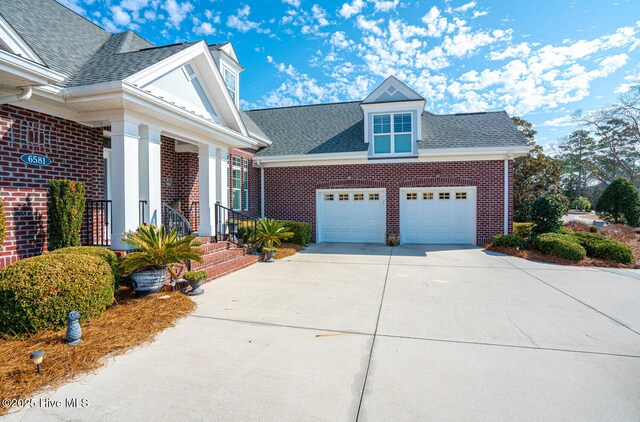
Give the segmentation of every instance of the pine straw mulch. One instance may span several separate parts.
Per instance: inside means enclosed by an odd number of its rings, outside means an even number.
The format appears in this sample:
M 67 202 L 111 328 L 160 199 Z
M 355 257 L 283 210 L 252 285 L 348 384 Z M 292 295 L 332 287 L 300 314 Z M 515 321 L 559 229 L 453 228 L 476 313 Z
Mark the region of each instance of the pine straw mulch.
M 283 243 L 274 255 L 274 259 L 282 259 L 294 255 L 298 252 L 305 249 L 302 245 L 287 243 Z
M 75 347 L 67 346 L 65 342 L 65 330 L 54 332 L 48 331 L 39 333 L 25 339 L 12 339 L 0 340 L 0 399 L 24 399 L 41 390 L 56 387 L 80 375 L 99 368 L 104 364 L 107 357 L 121 354 L 134 347 L 152 340 L 158 333 L 175 324 L 177 320 L 191 313 L 196 304 L 187 296 L 178 292 L 161 293 L 137 300 L 133 290 L 122 288 L 116 296 L 116 303 L 98 318 L 82 324 L 83 342 Z M 28 357 L 32 352 L 39 349 L 45 351 L 42 367 L 42 375 L 37 375 L 35 366 Z M 0 406 L 0 415 L 9 410 Z
M 533 261 L 545 262 L 555 264 L 582 267 L 598 267 L 621 268 L 640 268 L 639 264 L 624 264 L 587 257 L 580 261 L 573 261 L 561 258 L 551 255 L 547 255 L 533 249 L 517 249 L 513 247 L 495 247 L 490 244 L 485 249 Z

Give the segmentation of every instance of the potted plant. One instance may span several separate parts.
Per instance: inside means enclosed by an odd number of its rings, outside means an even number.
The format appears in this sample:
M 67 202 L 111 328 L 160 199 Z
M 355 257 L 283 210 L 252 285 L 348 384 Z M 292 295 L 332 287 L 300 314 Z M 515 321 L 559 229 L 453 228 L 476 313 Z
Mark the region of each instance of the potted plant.
M 266 218 L 258 220 L 256 238 L 256 244 L 262 247 L 262 252 L 265 256 L 265 262 L 273 262 L 273 256 L 277 250 L 276 246 L 280 246 L 282 241 L 290 238 L 294 236 L 294 233 L 289 231 L 289 229 L 280 221 Z
M 129 276 L 136 294 L 140 297 L 159 292 L 163 285 L 168 271 L 173 282 L 178 279 L 178 273 L 175 266 L 189 260 L 201 262 L 202 252 L 194 248 L 201 245 L 195 241 L 195 236 L 190 235 L 180 238 L 176 227 L 168 233 L 164 226 L 157 227 L 153 225 L 142 225 L 135 231 L 127 232 L 122 239 L 124 243 L 134 248 L 136 251 L 126 255 L 120 266 L 124 276 Z
M 236 236 L 238 232 L 238 224 L 235 219 L 228 219 L 226 223 L 228 231 L 230 238 L 231 241 L 236 241 Z
M 183 276 L 184 280 L 188 282 L 192 290 L 186 293 L 191 296 L 199 295 L 205 292 L 200 287 L 204 281 L 207 275 L 206 271 L 188 271 Z

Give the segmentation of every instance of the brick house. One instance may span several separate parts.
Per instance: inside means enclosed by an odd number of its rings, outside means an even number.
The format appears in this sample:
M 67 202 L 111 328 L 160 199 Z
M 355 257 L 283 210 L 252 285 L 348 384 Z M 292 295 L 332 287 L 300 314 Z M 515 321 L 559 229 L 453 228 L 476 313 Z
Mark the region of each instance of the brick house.
M 208 45 L 205 40 L 157 47 L 131 31 L 111 34 L 53 0 L 0 1 L 0 192 L 7 214 L 7 238 L 0 251 L 0 267 L 47 250 L 47 179 L 66 178 L 87 183 L 87 202 L 82 237 L 86 244 L 105 244 L 116 250 L 125 249 L 120 235 L 144 222 L 161 224 L 178 214 L 201 236 L 212 236 L 221 230 L 215 209 L 221 207 L 254 217 L 263 216 L 311 222 L 315 242 L 384 242 L 386 234 L 398 234 L 402 243 L 480 243 L 511 229 L 512 159 L 530 150 L 505 112 L 437 115 L 425 111 L 425 99 L 391 76 L 362 101 L 246 111 L 239 109 L 241 66 L 231 43 Z

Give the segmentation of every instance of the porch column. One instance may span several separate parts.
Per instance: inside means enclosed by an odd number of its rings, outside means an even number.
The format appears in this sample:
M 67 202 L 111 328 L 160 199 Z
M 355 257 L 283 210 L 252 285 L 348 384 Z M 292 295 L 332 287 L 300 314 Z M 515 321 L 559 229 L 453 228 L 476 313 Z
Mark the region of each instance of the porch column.
M 228 153 L 226 149 L 217 148 L 218 165 L 217 170 L 218 168 L 217 200 L 221 205 L 230 209 L 229 202 L 230 191 L 229 186 L 229 172 Z
M 206 145 L 199 145 L 199 221 L 198 234 L 201 236 L 213 236 L 215 233 L 215 205 L 217 198 L 217 184 L 220 180 L 216 177 L 219 170 L 217 164 L 218 158 L 216 155 L 216 148 Z
M 137 121 L 126 120 L 126 116 L 122 121 L 111 121 L 112 178 L 112 233 L 111 248 L 117 250 L 126 250 L 131 248 L 124 244 L 121 239 L 124 232 L 137 229 L 139 222 L 139 126 Z
M 144 125 L 140 127 L 140 157 L 139 161 L 140 195 L 140 200 L 147 200 L 144 216 L 144 222 L 151 224 L 158 225 L 162 223 L 161 213 L 161 131 L 157 128 Z

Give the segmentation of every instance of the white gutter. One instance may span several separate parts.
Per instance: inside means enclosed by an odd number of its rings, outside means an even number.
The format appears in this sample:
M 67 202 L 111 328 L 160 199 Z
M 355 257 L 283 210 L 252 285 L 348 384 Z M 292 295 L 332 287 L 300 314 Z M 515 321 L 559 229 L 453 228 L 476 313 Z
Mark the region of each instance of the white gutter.
M 24 87 L 26 88 L 21 88 L 21 92 L 22 93 L 8 96 L 0 97 L 0 105 L 27 100 L 31 98 L 33 91 L 32 87 Z

